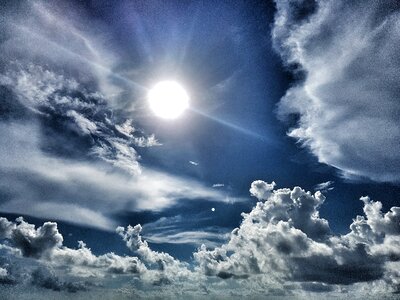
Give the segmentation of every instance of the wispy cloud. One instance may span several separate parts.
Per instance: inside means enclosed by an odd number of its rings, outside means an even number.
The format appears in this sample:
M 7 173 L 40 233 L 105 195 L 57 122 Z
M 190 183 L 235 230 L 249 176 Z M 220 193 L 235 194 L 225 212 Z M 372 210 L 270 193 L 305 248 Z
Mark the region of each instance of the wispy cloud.
M 217 184 L 213 184 L 212 187 L 215 188 L 220 188 L 226 186 L 222 183 L 215 183 Z
M 158 211 L 169 207 L 177 203 L 180 199 L 230 202 L 234 200 L 225 194 L 208 187 L 196 181 L 175 176 L 143 167 L 139 175 L 125 174 L 112 169 L 100 162 L 83 162 L 44 155 L 38 148 L 39 139 L 32 133 L 39 134 L 32 125 L 15 125 L 0 126 L 0 133 L 10 142 L 0 146 L 3 159 L 0 163 L 1 171 L 8 174 L 0 184 L 3 189 L 7 188 L 8 192 L 12 194 L 12 199 L 0 204 L 0 210 L 4 212 L 18 213 L 67 221 L 112 230 L 114 222 L 110 218 L 111 214 L 118 214 L 118 212 L 148 210 Z M 44 192 L 47 196 L 44 200 L 41 196 Z M 26 181 L 26 176 L 32 179 Z
M 5 179 L 0 182 L 0 191 L 7 194 L 7 199 L 0 202 L 0 211 L 63 221 L 112 231 L 115 226 L 115 216 L 122 212 L 148 210 L 159 211 L 172 206 L 182 199 L 191 200 L 232 201 L 227 195 L 204 185 L 196 180 L 177 176 L 142 166 L 138 149 L 145 147 L 161 146 L 154 134 L 147 135 L 135 125 L 129 110 L 120 109 L 119 96 L 120 90 L 113 70 L 115 58 L 99 41 L 103 38 L 86 26 L 77 27 L 84 19 L 73 23 L 50 4 L 28 2 L 15 17 L 5 16 L 5 29 L 11 38 L 0 41 L 0 48 L 3 52 L 2 69 L 0 76 L 0 84 L 4 91 L 4 104 L 8 109 L 1 111 L 0 134 L 7 143 L 0 143 L 0 174 Z M 22 10 L 30 8 L 29 18 L 23 18 Z M 30 44 L 29 49 L 23 45 Z
M 199 247 L 203 244 L 207 245 L 207 247 L 215 247 L 220 245 L 228 239 L 230 230 L 224 228 L 213 226 L 200 226 L 197 224 L 202 223 L 206 224 L 208 219 L 203 216 L 196 215 L 189 218 L 184 218 L 180 215 L 172 217 L 163 217 L 154 222 L 146 223 L 143 227 L 143 235 L 149 242 L 156 243 L 179 244 L 187 244 L 194 245 Z M 193 225 L 193 219 L 196 219 L 196 225 Z
M 333 183 L 334 185 L 334 181 L 329 181 L 325 182 L 318 184 L 314 186 L 314 190 L 317 191 L 325 192 L 333 190 L 334 188 Z
M 394 1 L 377 2 L 372 0 L 349 4 L 348 1 L 276 1 L 277 10 L 272 34 L 275 46 L 287 65 L 297 68 L 297 75 L 303 79 L 289 89 L 279 103 L 279 115 L 283 118 L 288 115 L 295 114 L 300 116 L 298 124 L 290 130 L 288 134 L 302 143 L 322 162 L 339 169 L 345 177 L 354 179 L 367 178 L 377 181 L 400 182 L 400 153 L 399 149 L 400 141 L 399 119 L 400 107 L 398 99 L 400 82 L 398 75 L 400 71 L 399 40 L 399 30 L 400 22 L 398 4 Z

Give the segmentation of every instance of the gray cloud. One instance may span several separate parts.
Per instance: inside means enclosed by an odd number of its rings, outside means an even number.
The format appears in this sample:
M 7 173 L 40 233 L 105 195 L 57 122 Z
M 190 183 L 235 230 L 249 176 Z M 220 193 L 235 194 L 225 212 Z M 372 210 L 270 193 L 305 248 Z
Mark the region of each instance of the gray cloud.
M 55 291 L 61 291 L 65 290 L 71 293 L 75 293 L 79 291 L 86 291 L 88 288 L 88 284 L 84 282 L 65 282 L 60 280 L 54 273 L 47 269 L 43 268 L 37 268 L 31 275 L 32 280 L 32 284 L 43 288 L 48 289 Z
M 281 118 L 291 114 L 299 115 L 298 124 L 289 130 L 288 135 L 296 139 L 311 150 L 320 162 L 336 167 L 348 178 L 366 177 L 376 181 L 399 182 L 399 161 L 400 129 L 398 122 L 400 115 L 400 108 L 398 97 L 400 93 L 399 86 L 400 58 L 397 50 L 399 46 L 400 7 L 398 1 L 335 1 L 276 1 L 277 10 L 272 34 L 275 46 L 287 65 L 296 66 L 298 76 L 303 78 L 298 84 L 289 89 L 280 102 L 278 111 Z

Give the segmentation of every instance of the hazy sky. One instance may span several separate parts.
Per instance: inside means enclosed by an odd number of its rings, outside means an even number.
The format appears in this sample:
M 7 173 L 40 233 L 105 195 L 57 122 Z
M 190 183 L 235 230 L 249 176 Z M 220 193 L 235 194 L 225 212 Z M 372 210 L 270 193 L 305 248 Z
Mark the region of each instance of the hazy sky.
M 397 0 L 373 1 L 317 0 L 235 1 L 95 1 L 3 1 L 0 8 L 0 298 L 33 299 L 111 299 L 154 298 L 211 299 L 336 297 L 395 299 L 400 292 L 400 101 L 400 6 Z M 176 100 L 183 94 L 188 97 L 188 107 L 178 116 Z M 154 88 L 164 81 L 176 82 L 160 92 Z M 148 99 L 156 94 L 162 102 L 151 106 Z M 162 118 L 172 112 L 177 118 Z

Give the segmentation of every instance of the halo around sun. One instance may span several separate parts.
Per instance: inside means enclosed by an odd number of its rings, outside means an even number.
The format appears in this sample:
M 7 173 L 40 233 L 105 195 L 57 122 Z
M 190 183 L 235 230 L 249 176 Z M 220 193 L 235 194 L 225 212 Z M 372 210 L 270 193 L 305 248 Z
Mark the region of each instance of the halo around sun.
M 178 117 L 188 108 L 189 104 L 189 96 L 183 87 L 174 81 L 161 81 L 154 86 L 148 93 L 148 99 L 151 110 L 159 117 L 166 119 L 174 119 Z

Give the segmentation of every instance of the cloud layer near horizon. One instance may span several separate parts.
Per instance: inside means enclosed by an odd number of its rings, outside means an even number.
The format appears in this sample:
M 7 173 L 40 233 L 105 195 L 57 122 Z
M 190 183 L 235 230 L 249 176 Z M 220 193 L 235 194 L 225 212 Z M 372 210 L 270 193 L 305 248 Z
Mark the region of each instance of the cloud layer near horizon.
M 279 104 L 278 113 L 281 118 L 294 114 L 300 116 L 297 125 L 290 130 L 288 134 L 310 149 L 320 162 L 333 166 L 341 171 L 346 178 L 367 178 L 381 182 L 400 182 L 400 129 L 399 125 L 400 113 L 400 79 L 398 75 L 400 71 L 400 4 L 397 0 L 379 1 L 321 1 L 297 0 L 295 1 L 276 1 L 277 10 L 272 35 L 275 47 L 287 65 L 295 68 L 302 79 L 287 91 Z
M 47 275 L 39 274 L 31 267 L 31 284 L 41 283 L 51 273 L 56 284 L 46 288 L 68 292 L 68 285 L 72 291 L 93 290 L 93 282 L 108 284 L 108 280 L 122 280 L 128 274 L 137 280 L 127 285 L 137 292 L 146 289 L 148 298 L 154 296 L 160 291 L 155 287 L 164 286 L 164 291 L 172 292 L 171 296 L 224 296 L 218 289 L 229 289 L 233 298 L 246 296 L 246 287 L 251 289 L 252 296 L 260 295 L 304 296 L 311 292 L 325 292 L 327 296 L 336 296 L 357 290 L 360 296 L 369 294 L 377 296 L 388 292 L 399 293 L 400 275 L 398 271 L 400 255 L 400 207 L 393 207 L 386 213 L 382 213 L 382 204 L 362 196 L 364 215 L 355 218 L 347 234 L 337 235 L 332 232 L 327 221 L 319 216 L 319 209 L 326 199 L 318 190 L 314 195 L 299 188 L 273 190 L 275 185 L 256 180 L 252 186 L 251 193 L 259 198 L 257 205 L 248 213 L 244 213 L 241 225 L 233 230 L 228 241 L 221 246 L 209 250 L 204 246 L 193 253 L 195 261 L 193 266 L 181 261 L 166 253 L 153 251 L 141 236 L 142 226 L 117 227 L 116 231 L 122 238 L 135 256 L 121 256 L 111 253 L 95 256 L 84 242 L 79 242 L 79 248 L 74 249 L 63 246 L 63 238 L 54 222 L 47 222 L 37 228 L 20 218 L 13 222 L 0 218 L 0 229 L 1 251 L 9 253 L 15 259 L 22 259 L 22 264 L 32 265 L 32 258 L 45 270 Z M 4 263 L 0 265 L 3 281 L 18 286 L 26 283 L 16 269 Z M 75 286 L 80 277 L 89 281 L 83 286 Z M 65 273 L 54 278 L 61 270 Z

